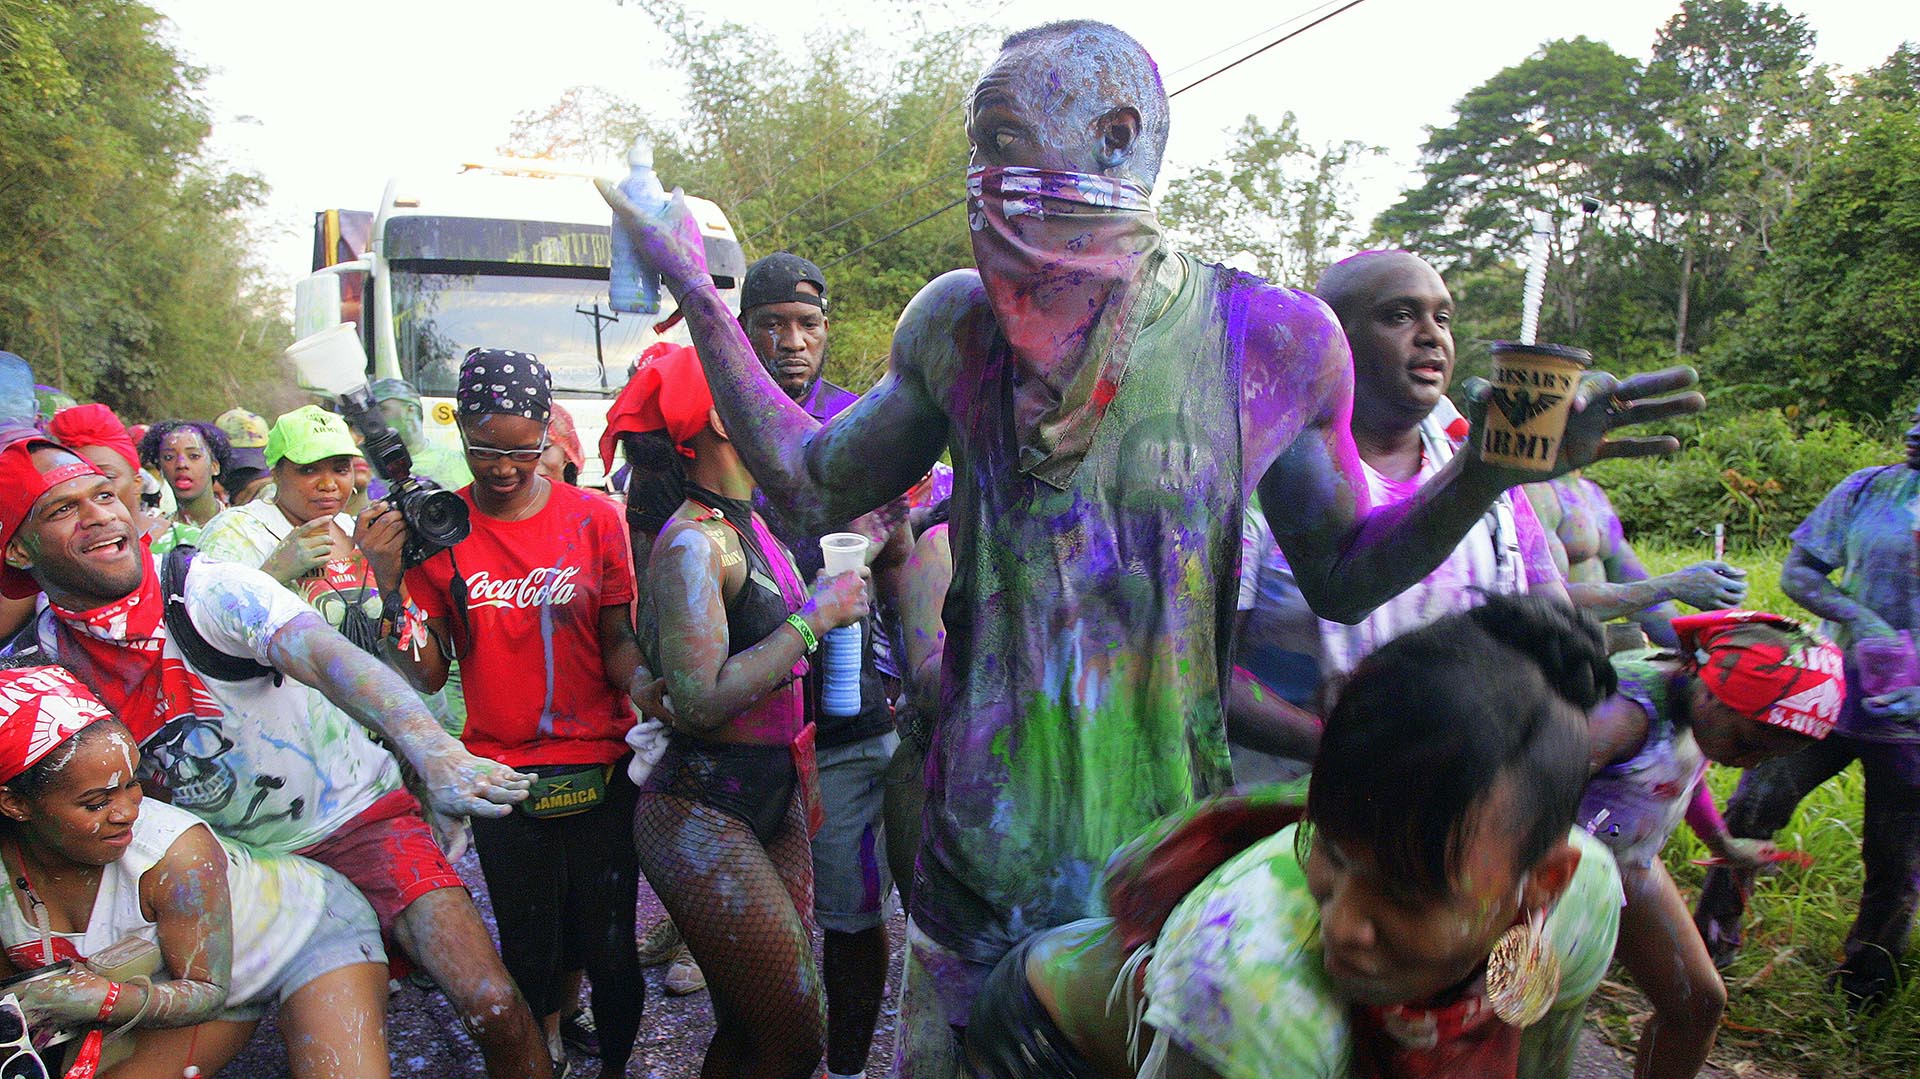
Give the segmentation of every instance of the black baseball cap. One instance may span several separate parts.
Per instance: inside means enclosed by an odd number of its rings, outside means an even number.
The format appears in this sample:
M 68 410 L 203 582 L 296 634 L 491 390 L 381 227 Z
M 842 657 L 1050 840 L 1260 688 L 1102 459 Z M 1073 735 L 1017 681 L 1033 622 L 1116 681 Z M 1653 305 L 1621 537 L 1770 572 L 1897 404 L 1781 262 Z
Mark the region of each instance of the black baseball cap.
M 755 261 L 746 271 L 741 291 L 741 309 L 743 313 L 758 306 L 790 302 L 804 302 L 825 310 L 827 306 L 827 287 L 821 270 L 809 260 L 787 252 L 777 252 Z M 817 295 L 797 288 L 802 283 L 811 283 L 818 291 Z

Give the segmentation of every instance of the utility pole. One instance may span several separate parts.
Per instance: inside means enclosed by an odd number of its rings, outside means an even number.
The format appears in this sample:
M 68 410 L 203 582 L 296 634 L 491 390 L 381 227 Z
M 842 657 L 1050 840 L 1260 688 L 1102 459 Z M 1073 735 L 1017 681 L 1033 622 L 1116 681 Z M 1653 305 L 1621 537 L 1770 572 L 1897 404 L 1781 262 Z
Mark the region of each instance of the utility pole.
M 603 324 L 610 322 L 619 322 L 618 315 L 611 312 L 601 313 L 596 301 L 590 309 L 575 308 L 575 313 L 592 318 L 596 349 L 596 362 L 599 370 L 600 384 L 603 391 L 610 388 L 607 377 L 602 344 Z

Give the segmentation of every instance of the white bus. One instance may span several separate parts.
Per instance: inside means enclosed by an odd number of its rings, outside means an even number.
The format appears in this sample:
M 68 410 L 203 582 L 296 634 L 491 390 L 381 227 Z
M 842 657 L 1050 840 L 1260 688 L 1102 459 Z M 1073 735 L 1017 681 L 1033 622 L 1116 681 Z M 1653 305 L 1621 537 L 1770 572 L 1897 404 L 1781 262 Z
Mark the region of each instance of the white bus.
M 295 290 L 295 337 L 303 337 L 343 321 L 356 324 L 370 360 L 369 378 L 404 377 L 421 392 L 429 435 L 457 446 L 452 399 L 461 359 L 471 346 L 515 349 L 537 355 L 552 371 L 556 396 L 574 417 L 588 460 L 579 480 L 586 487 L 607 483 L 596 449 L 609 403 L 622 389 L 640 352 L 661 338 L 689 344 L 683 323 L 657 333 L 673 311 L 673 299 L 662 290 L 662 311 L 655 315 L 617 314 L 607 307 L 611 212 L 593 186 L 589 169 L 511 158 L 436 177 L 391 180 L 376 211 L 325 210 L 316 215 L 313 272 Z M 737 311 L 745 256 L 726 215 L 711 201 L 688 197 L 702 230 L 709 267 L 729 305 Z

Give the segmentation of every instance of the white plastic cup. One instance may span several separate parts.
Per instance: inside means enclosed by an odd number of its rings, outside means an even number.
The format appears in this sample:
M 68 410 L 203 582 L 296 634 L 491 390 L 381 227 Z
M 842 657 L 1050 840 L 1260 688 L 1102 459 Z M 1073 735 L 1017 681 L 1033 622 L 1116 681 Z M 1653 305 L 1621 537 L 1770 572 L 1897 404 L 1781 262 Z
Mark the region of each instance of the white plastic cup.
M 822 643 L 824 676 L 822 691 L 822 709 L 829 716 L 846 717 L 858 715 L 862 704 L 860 678 L 862 663 L 863 631 L 859 622 L 827 632 Z M 865 565 L 870 542 L 864 535 L 842 531 L 822 537 L 820 544 L 825 570 L 830 576 L 856 571 Z
M 819 541 L 826 573 L 833 575 L 856 571 L 866 565 L 866 557 L 870 542 L 867 537 L 857 533 L 841 532 L 826 535 Z
M 294 368 L 298 384 L 303 388 L 337 397 L 356 389 L 367 382 L 367 357 L 355 327 L 350 323 L 340 323 L 327 329 L 295 341 L 285 349 L 285 355 Z

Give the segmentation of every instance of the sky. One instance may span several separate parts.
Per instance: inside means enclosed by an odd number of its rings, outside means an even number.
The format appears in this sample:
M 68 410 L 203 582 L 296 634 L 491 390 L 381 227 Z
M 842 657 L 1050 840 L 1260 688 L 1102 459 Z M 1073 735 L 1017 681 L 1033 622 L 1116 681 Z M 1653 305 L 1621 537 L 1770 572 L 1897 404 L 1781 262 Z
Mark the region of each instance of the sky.
M 385 0 L 376 4 L 235 0 L 147 0 L 171 20 L 171 38 L 189 60 L 207 69 L 206 96 L 215 122 L 210 149 L 231 167 L 258 172 L 273 190 L 255 219 L 256 259 L 274 279 L 291 282 L 307 273 L 313 212 L 329 207 L 372 208 L 389 176 L 455 171 L 462 162 L 495 157 L 516 114 L 553 102 L 570 86 L 594 83 L 671 117 L 681 93 L 649 16 L 612 0 Z M 1413 182 L 1426 127 L 1448 123 L 1453 105 L 1465 92 L 1553 39 L 1585 35 L 1641 60 L 1680 0 L 1615 0 L 1586 4 L 1514 0 L 1369 0 L 1175 99 L 1165 177 L 1208 162 L 1225 150 L 1226 132 L 1251 113 L 1270 125 L 1291 109 L 1310 142 L 1355 139 L 1387 150 L 1354 173 L 1356 220 L 1367 222 Z M 836 27 L 861 28 L 882 44 L 910 13 L 935 25 L 981 16 L 1009 30 L 1057 18 L 1098 17 L 1128 30 L 1153 53 L 1171 90 L 1308 20 L 1268 29 L 1314 8 L 1321 0 L 1252 4 L 1242 0 L 1054 0 L 1044 12 L 1013 2 L 846 0 L 694 0 L 688 8 L 770 29 L 784 49 L 801 56 L 809 33 Z M 1792 1 L 1818 33 L 1817 59 L 1847 73 L 1875 66 L 1900 45 L 1908 21 L 1890 17 L 1891 0 Z

